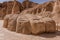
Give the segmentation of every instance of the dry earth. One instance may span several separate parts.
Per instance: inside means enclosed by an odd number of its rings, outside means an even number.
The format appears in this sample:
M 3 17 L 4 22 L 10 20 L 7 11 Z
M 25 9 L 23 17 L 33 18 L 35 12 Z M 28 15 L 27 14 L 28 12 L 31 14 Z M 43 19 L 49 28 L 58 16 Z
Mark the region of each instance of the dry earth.
M 19 34 L 15 32 L 12 32 L 2 27 L 3 25 L 3 20 L 0 20 L 0 40 L 60 40 L 60 31 L 58 31 L 58 32 L 54 34 L 55 33 L 48 34 L 44 33 L 46 34 L 36 35 L 38 36 L 32 35 L 28 35 L 20 34 L 19 32 Z

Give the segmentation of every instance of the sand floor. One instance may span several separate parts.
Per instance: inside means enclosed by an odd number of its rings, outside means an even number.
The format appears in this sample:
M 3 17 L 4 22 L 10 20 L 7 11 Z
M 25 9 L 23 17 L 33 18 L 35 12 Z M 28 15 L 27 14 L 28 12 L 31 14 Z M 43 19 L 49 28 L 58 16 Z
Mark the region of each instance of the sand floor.
M 2 27 L 3 25 L 3 20 L 0 20 L 0 40 L 60 40 L 60 31 L 59 31 L 55 34 L 50 33 L 52 34 L 47 34 L 45 33 L 46 34 L 36 35 L 38 36 L 32 35 L 27 35 L 14 32 L 12 32 L 8 30 L 7 29 Z

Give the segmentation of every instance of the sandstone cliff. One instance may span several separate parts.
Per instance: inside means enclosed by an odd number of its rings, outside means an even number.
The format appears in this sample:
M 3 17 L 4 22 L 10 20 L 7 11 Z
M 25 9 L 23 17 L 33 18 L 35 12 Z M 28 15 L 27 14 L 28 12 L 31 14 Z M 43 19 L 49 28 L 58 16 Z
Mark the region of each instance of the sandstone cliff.
M 54 2 L 52 1 L 46 2 L 42 4 L 40 4 L 30 1 L 24 1 L 21 3 L 17 1 L 16 2 L 13 12 L 16 13 L 22 13 L 20 12 L 25 13 L 29 13 L 33 14 L 31 13 L 35 14 L 39 13 L 43 10 L 41 9 L 46 9 L 46 11 L 48 11 L 52 12 L 54 4 Z M 3 17 L 8 14 L 11 14 L 12 12 L 12 10 L 14 3 L 13 1 L 10 1 L 6 2 L 0 3 L 0 9 L 1 9 L 0 13 L 1 11 L 0 16 L 3 15 Z

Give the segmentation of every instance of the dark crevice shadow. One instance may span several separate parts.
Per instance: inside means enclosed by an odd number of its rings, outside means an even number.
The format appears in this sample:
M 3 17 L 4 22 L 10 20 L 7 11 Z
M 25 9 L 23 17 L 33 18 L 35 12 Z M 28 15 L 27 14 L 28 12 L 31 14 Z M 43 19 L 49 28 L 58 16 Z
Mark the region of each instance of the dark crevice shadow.
M 34 35 L 37 36 L 47 38 L 53 38 L 57 36 L 60 36 L 60 31 L 55 32 L 57 33 L 45 33 L 38 35 Z
M 52 38 L 56 37 L 56 33 L 45 33 L 38 36 L 48 38 Z
M 60 32 L 59 30 L 56 34 L 56 36 L 60 36 Z

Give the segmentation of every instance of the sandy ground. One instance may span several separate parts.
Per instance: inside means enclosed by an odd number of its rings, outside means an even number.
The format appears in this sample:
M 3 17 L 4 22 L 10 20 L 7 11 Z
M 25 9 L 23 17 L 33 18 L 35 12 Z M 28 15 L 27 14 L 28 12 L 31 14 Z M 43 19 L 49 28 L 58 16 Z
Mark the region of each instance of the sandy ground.
M 2 27 L 3 25 L 3 20 L 0 20 L 0 40 L 60 40 L 60 31 L 58 31 L 58 32 L 54 34 L 55 33 L 48 34 L 44 33 L 46 34 L 36 35 L 38 36 L 32 35 L 28 35 L 20 34 L 19 32 L 19 34 L 15 32 L 12 32 L 8 30 L 7 29 Z

